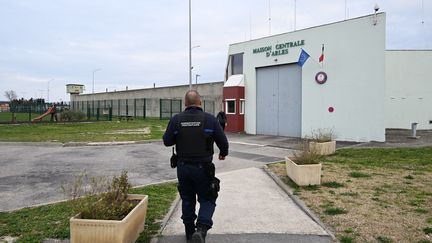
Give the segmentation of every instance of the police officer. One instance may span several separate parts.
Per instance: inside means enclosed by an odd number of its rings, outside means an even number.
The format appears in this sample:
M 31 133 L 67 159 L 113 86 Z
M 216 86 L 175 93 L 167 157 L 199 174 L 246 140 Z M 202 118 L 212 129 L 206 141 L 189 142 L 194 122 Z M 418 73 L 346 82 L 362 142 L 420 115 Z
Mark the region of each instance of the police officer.
M 177 175 L 179 183 L 179 191 L 182 202 L 182 219 L 185 226 L 186 238 L 188 242 L 205 242 L 206 233 L 213 225 L 212 217 L 216 206 L 216 196 L 212 190 L 212 186 L 214 186 L 214 164 L 212 163 L 213 153 L 213 145 L 215 141 L 219 149 L 219 160 L 224 160 L 228 153 L 228 141 L 221 127 L 216 119 L 213 115 L 204 112 L 201 108 L 201 98 L 198 92 L 194 90 L 189 90 L 185 96 L 185 103 L 186 109 L 182 112 L 172 117 L 163 136 L 164 146 L 169 146 L 176 145 L 177 159 Z M 195 214 L 196 196 L 197 194 L 200 205 L 198 216 Z

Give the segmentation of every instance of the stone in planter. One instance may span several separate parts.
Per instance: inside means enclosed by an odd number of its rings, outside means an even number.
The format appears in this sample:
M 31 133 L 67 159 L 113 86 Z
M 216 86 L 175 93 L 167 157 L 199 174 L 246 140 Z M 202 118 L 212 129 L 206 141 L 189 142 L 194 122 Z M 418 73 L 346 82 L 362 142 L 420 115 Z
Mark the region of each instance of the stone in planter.
M 140 195 L 128 194 L 128 200 L 140 200 L 136 207 L 124 218 L 121 220 L 103 220 L 81 219 L 79 213 L 77 216 L 70 218 L 70 227 L 71 243 L 77 243 L 134 243 L 144 229 L 148 202 L 148 195 Z
M 294 161 L 287 157 L 285 157 L 286 163 L 286 168 L 287 174 L 291 180 L 293 180 L 296 184 L 300 186 L 315 185 L 319 185 L 321 181 L 321 171 L 322 165 L 321 163 L 317 164 L 311 164 L 297 165 Z
M 312 152 L 312 149 L 316 154 L 321 155 L 327 155 L 334 154 L 336 150 L 336 141 L 320 142 L 316 142 L 312 141 L 310 142 L 309 143 L 309 148 Z

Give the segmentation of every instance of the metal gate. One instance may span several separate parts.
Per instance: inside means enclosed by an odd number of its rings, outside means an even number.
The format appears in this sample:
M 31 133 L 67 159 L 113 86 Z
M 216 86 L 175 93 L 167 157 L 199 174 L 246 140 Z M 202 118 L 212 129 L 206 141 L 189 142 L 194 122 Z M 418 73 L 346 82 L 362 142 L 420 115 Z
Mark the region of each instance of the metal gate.
M 182 101 L 180 100 L 165 99 L 161 99 L 160 102 L 160 119 L 168 119 L 172 117 L 176 114 L 180 113 L 182 110 Z
M 261 68 L 257 68 L 257 134 L 299 137 L 301 136 L 301 67 L 295 64 L 285 65 Z

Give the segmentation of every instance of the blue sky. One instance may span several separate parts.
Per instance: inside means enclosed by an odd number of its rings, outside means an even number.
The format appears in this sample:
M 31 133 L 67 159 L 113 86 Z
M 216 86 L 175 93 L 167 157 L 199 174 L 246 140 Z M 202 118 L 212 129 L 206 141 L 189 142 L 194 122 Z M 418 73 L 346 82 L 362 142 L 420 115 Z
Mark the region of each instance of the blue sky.
M 51 101 L 68 101 L 69 97 L 65 91 L 65 83 L 80 83 L 86 85 L 86 92 L 91 92 L 93 70 L 100 68 L 95 74 L 95 92 L 118 90 L 152 87 L 154 82 L 157 86 L 188 84 L 188 1 L 170 0 L 149 1 L 137 0 L 116 1 L 112 0 L 95 0 L 91 1 L 77 0 L 27 0 L 0 0 L 0 100 L 5 100 L 4 93 L 7 89 L 16 91 L 19 97 L 47 97 L 48 83 L 50 90 L 49 95 Z M 197 82 L 211 82 L 223 80 L 229 44 L 269 35 L 269 0 L 244 0 L 230 1 L 192 0 L 193 6 L 192 46 L 201 46 L 193 49 L 193 58 L 194 74 L 201 74 Z M 319 25 L 344 20 L 346 14 L 351 18 L 371 14 L 376 2 L 380 7 L 380 11 L 387 12 L 387 49 L 432 49 L 432 0 L 423 0 L 424 7 L 422 12 L 422 0 L 363 0 L 359 1 L 349 0 L 298 0 L 297 5 L 296 30 Z M 270 0 L 272 22 L 271 33 L 275 34 L 292 31 L 294 27 L 294 0 Z

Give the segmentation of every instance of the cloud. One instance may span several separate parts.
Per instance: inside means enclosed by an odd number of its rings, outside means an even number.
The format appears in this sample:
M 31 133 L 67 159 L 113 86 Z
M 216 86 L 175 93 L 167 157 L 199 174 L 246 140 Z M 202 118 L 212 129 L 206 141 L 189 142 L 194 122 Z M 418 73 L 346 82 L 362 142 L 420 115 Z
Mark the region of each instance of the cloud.
M 188 69 L 188 1 L 151 1 L 131 0 L 121 1 L 109 0 L 105 1 L 65 0 L 56 1 L 42 0 L 39 1 L 4 1 L 0 10 L 0 27 L 2 34 L 0 41 L 0 93 L 12 87 L 16 91 L 32 96 L 40 90 L 47 90 L 46 82 L 53 77 L 50 94 L 51 99 L 69 100 L 64 85 L 68 83 L 83 83 L 89 88 L 92 82 L 93 69 L 102 68 L 95 76 L 95 90 L 104 92 L 107 87 L 124 88 L 127 84 L 129 88 L 150 87 L 155 83 L 159 86 L 187 83 L 189 78 Z M 192 44 L 201 46 L 193 50 L 193 74 L 200 74 L 199 82 L 218 81 L 223 80 L 229 44 L 267 36 L 269 32 L 269 1 L 260 0 L 240 1 L 217 0 L 192 1 Z M 432 48 L 432 4 L 426 0 L 423 16 L 420 1 L 392 0 L 333 0 L 329 1 L 309 0 L 297 2 L 296 28 L 300 29 L 343 20 L 345 16 L 345 1 L 351 18 L 372 13 L 376 1 L 382 10 L 387 12 L 387 49 L 403 48 Z M 271 34 L 288 32 L 294 30 L 294 0 L 271 0 Z

